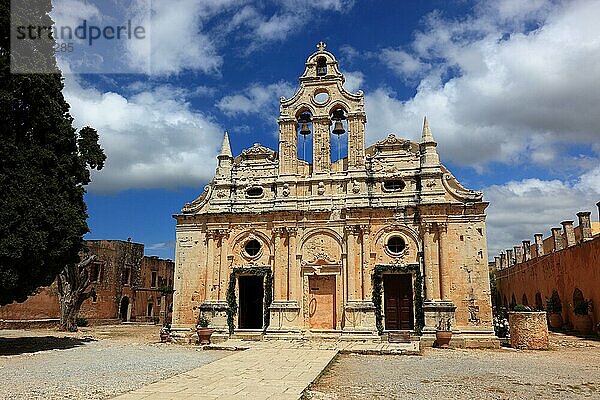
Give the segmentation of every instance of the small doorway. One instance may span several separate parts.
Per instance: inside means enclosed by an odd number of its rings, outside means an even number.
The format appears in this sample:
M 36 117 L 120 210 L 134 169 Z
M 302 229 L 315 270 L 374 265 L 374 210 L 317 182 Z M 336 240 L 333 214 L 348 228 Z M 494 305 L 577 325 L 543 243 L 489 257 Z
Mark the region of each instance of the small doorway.
M 263 326 L 263 308 L 264 293 L 263 276 L 238 276 L 239 292 L 239 329 L 261 329 Z
M 336 330 L 335 294 L 336 282 L 335 276 L 309 276 L 309 324 L 310 328 L 332 330 Z
M 121 301 L 119 315 L 120 319 L 124 322 L 128 322 L 129 306 L 129 300 L 127 296 L 124 296 Z
M 393 274 L 383 276 L 385 317 L 385 330 L 414 330 L 413 304 L 413 295 L 412 274 Z

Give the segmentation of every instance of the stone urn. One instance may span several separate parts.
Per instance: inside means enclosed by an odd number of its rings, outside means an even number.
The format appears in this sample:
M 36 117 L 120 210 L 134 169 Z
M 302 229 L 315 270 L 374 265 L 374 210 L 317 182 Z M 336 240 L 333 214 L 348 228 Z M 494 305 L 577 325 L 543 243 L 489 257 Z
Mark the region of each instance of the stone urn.
M 547 318 L 545 311 L 508 311 L 509 318 L 510 334 L 510 343 L 513 348 L 537 350 L 538 349 L 548 349 L 549 345 Z
M 583 335 L 589 335 L 592 331 L 593 324 L 590 314 L 581 315 L 575 314 L 573 320 L 573 326 L 575 330 L 579 333 Z
M 563 325 L 563 321 L 561 313 L 557 312 L 551 312 L 549 313 L 548 314 L 548 323 L 551 329 L 556 330 L 557 330 L 561 329 Z

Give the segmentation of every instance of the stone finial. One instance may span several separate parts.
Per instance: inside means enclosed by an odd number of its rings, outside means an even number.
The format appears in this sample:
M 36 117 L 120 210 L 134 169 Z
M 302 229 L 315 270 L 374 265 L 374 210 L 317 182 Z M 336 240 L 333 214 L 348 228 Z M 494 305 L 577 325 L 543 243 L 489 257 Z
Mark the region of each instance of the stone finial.
M 531 258 L 531 243 L 529 240 L 525 240 L 523 241 L 522 242 L 523 256 L 523 260 L 524 262 L 530 260 Z
M 566 245 L 567 248 L 576 244 L 574 228 L 573 225 L 574 221 L 572 220 L 568 220 L 566 221 L 562 221 L 561 224 L 563 227 L 563 232 L 564 242 Z
M 500 265 L 501 269 L 505 269 L 507 266 L 506 258 L 505 253 L 500 253 Z
M 422 133 L 422 138 L 421 142 L 424 143 L 431 142 L 435 142 L 430 128 L 428 122 L 426 115 L 424 118 Z
M 323 52 L 325 50 L 326 46 L 327 46 L 325 42 L 321 41 L 316 45 L 316 46 L 319 52 Z
M 579 227 L 581 235 L 581 242 L 586 241 L 592 239 L 591 222 L 591 212 L 578 212 L 577 214 L 579 222 Z
M 514 250 L 515 264 L 519 264 L 519 263 L 523 262 L 522 251 L 522 247 L 520 246 L 514 246 L 513 248 Z
M 555 251 L 559 251 L 563 249 L 564 248 L 563 244 L 563 240 L 561 232 L 561 228 L 556 227 L 551 229 L 553 241 L 553 250 Z
M 501 268 L 500 258 L 499 256 L 495 256 L 494 259 L 494 267 L 496 270 L 500 270 Z
M 225 157 L 229 158 L 233 158 L 227 131 L 225 131 L 221 148 L 218 158 Z
M 543 238 L 543 234 L 539 233 L 535 233 L 537 234 L 534 234 L 534 240 L 536 253 L 536 257 L 539 257 L 544 255 Z
M 507 266 L 509 267 L 515 264 L 514 260 L 513 251 L 512 249 L 508 249 L 506 250 L 507 262 Z

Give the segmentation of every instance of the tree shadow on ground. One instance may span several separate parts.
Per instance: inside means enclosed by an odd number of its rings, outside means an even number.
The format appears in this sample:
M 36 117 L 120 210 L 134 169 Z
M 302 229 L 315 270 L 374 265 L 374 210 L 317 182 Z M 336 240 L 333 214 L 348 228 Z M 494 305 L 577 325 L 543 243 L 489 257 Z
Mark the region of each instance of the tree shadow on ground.
M 73 348 L 81 346 L 87 343 L 95 341 L 94 339 L 88 338 L 57 337 L 51 336 L 45 336 L 43 337 L 28 337 L 6 338 L 0 338 L 0 356 L 4 356 L 17 355 L 27 353 L 32 353 L 51 350 L 61 350 Z

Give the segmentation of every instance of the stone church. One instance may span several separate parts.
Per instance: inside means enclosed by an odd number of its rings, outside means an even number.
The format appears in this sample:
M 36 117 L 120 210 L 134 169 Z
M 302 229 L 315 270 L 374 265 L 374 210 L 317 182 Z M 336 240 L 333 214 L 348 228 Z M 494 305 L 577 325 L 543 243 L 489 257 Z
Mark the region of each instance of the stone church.
M 431 130 L 425 118 L 419 143 L 392 135 L 365 148 L 366 117 L 363 92 L 350 93 L 344 89 L 345 79 L 333 54 L 321 42 L 307 60 L 295 96 L 280 99 L 278 151 L 256 144 L 234 158 L 226 132 L 214 177 L 200 196 L 176 214 L 176 262 L 173 327 L 191 328 L 200 315 L 206 315 L 214 328 L 223 333 L 258 331 L 270 336 L 297 337 L 323 334 L 362 338 L 398 332 L 420 335 L 425 342 L 439 326 L 450 324 L 455 340 L 471 346 L 494 342 L 488 271 L 485 217 L 486 204 L 481 193 L 464 188 L 440 162 Z

